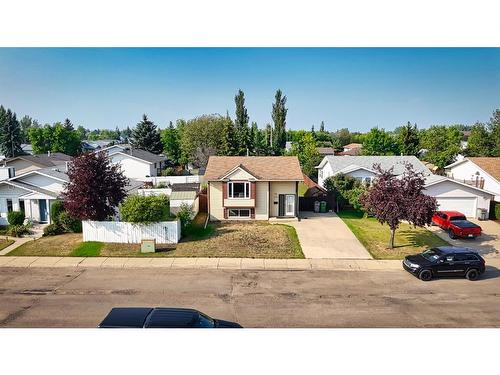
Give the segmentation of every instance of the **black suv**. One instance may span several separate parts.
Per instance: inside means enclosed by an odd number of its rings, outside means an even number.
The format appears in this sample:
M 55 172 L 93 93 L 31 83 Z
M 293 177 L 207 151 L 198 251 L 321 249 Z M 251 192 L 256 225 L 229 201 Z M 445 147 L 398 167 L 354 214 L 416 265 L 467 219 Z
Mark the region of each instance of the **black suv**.
M 407 271 L 418 277 L 424 281 L 430 281 L 433 277 L 448 276 L 464 276 L 469 280 L 476 280 L 485 270 L 485 261 L 478 253 L 470 249 L 455 247 L 447 247 L 443 246 L 429 249 L 420 254 L 406 256 L 403 262 L 403 268 Z

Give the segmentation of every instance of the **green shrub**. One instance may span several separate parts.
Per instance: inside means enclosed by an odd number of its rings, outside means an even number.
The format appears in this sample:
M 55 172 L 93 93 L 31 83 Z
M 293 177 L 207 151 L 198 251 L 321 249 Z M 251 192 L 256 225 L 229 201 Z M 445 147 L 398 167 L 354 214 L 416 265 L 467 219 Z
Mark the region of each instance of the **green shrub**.
M 49 236 L 58 235 L 64 233 L 64 230 L 60 225 L 56 224 L 52 223 L 54 224 L 50 224 L 44 228 L 43 235 L 44 236 Z
M 496 203 L 495 205 L 494 212 L 495 218 L 496 220 L 500 220 L 500 203 Z
M 58 225 L 66 232 L 81 233 L 82 231 L 82 223 L 80 220 L 72 218 L 69 214 L 68 212 L 64 211 L 60 213 L 57 224 Z
M 180 220 L 181 224 L 181 228 L 182 234 L 185 234 L 187 229 L 191 226 L 194 215 L 194 212 L 192 206 L 188 204 L 185 203 L 181 204 L 181 205 L 177 214 L 177 218 Z
M 161 174 L 163 176 L 172 176 L 176 174 L 175 169 L 171 167 L 168 167 L 164 169 Z
M 157 196 L 149 196 L 131 195 L 121 204 L 120 209 L 121 217 L 123 221 L 141 224 L 153 223 L 168 220 L 169 218 L 169 200 L 168 196 L 162 194 Z
M 12 211 L 7 213 L 7 219 L 10 225 L 13 226 L 19 226 L 23 225 L 25 219 L 25 215 L 24 212 L 20 211 Z
M 62 201 L 55 201 L 50 207 L 50 214 L 51 222 L 56 224 L 59 223 L 59 217 L 64 210 L 64 206 Z
M 7 231 L 7 235 L 9 236 L 16 237 L 20 237 L 26 234 L 30 234 L 31 232 L 29 226 L 23 225 L 10 225 Z

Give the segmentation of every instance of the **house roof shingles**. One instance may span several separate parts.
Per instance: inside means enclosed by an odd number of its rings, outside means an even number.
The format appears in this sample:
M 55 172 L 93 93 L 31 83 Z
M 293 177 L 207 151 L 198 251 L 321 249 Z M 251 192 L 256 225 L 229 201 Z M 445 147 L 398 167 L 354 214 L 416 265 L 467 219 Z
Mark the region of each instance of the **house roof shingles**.
M 297 156 L 210 156 L 204 176 L 205 181 L 215 181 L 220 180 L 229 172 L 237 167 L 241 167 L 259 180 L 268 181 L 303 181 L 303 176 Z
M 13 160 L 20 158 L 35 164 L 48 167 L 57 165 L 62 164 L 67 161 L 71 161 L 72 157 L 63 153 L 56 152 L 49 154 L 22 155 L 11 158 L 5 160 L 6 164 Z
M 389 169 L 393 167 L 393 172 L 396 176 L 401 174 L 405 171 L 404 163 L 407 162 L 413 165 L 414 169 L 418 172 L 422 172 L 425 174 L 430 174 L 430 172 L 424 164 L 419 159 L 414 156 L 326 156 L 327 159 L 332 169 L 333 173 L 336 173 L 349 167 L 361 167 L 372 170 L 375 163 L 376 164 L 380 164 L 381 168 L 385 170 Z
M 478 166 L 497 180 L 500 181 L 500 157 L 469 157 L 468 159 L 474 163 Z

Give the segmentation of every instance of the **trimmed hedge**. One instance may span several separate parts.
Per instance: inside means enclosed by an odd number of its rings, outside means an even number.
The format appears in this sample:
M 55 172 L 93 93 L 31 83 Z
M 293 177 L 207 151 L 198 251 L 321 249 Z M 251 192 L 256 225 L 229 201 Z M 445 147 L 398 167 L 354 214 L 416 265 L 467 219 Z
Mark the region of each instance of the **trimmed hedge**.
M 7 213 L 7 218 L 9 225 L 14 226 L 19 226 L 23 225 L 25 218 L 25 213 L 21 211 L 12 211 Z

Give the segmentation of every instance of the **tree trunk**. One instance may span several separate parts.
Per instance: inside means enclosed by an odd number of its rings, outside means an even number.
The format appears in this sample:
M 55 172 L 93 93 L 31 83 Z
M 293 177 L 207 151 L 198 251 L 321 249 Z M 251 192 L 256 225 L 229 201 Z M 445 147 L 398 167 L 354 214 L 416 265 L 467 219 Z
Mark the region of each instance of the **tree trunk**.
M 393 249 L 394 247 L 394 243 L 395 233 L 396 229 L 391 229 L 391 232 L 389 244 L 389 248 Z

